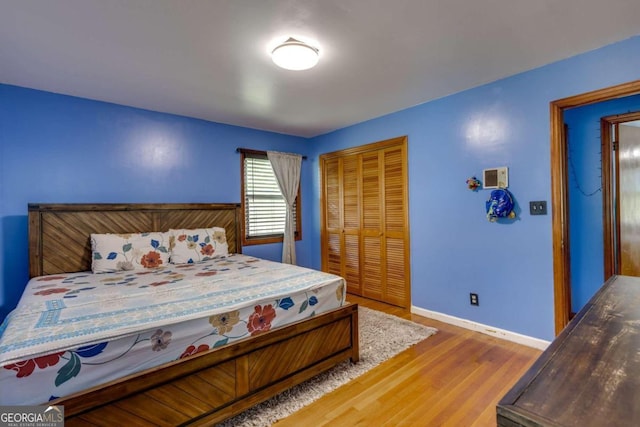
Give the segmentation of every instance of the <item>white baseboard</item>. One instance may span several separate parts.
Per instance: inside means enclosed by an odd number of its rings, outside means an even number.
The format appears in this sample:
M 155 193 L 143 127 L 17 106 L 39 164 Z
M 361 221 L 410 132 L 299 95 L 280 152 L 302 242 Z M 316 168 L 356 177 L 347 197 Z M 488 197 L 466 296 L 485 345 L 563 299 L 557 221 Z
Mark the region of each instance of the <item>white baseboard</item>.
M 479 332 L 502 339 L 510 341 L 537 349 L 545 350 L 551 342 L 528 336 L 482 324 L 468 320 L 445 314 L 429 310 L 414 306 L 412 306 L 410 311 L 414 314 L 440 321 L 467 329 Z

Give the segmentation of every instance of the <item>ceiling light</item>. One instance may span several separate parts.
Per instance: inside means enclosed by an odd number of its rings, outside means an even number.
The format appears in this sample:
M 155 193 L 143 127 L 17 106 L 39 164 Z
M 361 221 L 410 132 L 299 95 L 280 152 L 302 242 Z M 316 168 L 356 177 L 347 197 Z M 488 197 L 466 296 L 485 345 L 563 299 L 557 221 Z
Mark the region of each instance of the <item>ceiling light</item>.
M 272 52 L 272 59 L 275 64 L 282 68 L 290 70 L 305 70 L 313 67 L 318 63 L 319 57 L 319 50 L 311 45 L 291 37 L 284 42 L 274 48 Z

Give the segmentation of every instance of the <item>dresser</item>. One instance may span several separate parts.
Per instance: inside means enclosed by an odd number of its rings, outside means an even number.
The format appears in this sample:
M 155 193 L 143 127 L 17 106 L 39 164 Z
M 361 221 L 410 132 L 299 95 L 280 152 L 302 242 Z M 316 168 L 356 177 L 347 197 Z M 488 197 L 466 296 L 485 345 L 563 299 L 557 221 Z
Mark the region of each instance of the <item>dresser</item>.
M 640 278 L 625 276 L 612 276 L 552 343 L 528 371 L 503 398 L 497 406 L 497 426 L 522 426 L 587 427 L 640 426 Z

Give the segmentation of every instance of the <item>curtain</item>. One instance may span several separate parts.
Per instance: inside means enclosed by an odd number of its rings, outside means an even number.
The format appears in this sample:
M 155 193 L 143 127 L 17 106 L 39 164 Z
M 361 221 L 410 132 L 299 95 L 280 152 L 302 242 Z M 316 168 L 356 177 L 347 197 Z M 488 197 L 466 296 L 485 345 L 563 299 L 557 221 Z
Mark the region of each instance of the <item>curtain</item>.
M 302 156 L 297 154 L 283 153 L 271 151 L 267 151 L 267 156 L 271 164 L 283 197 L 286 203 L 286 211 L 285 228 L 283 242 L 282 262 L 296 265 L 294 216 L 295 214 L 293 207 L 298 191 L 300 179 Z

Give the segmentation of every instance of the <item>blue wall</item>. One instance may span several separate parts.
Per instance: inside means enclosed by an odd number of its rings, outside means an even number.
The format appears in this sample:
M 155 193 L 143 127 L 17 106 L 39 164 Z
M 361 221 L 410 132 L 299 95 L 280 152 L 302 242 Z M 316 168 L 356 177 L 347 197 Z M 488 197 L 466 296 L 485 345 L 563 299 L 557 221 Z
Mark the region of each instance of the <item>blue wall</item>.
M 604 280 L 604 257 L 601 180 L 601 146 L 600 119 L 605 116 L 626 113 L 640 110 L 640 95 L 627 97 L 566 110 L 564 116 L 564 120 L 568 127 L 569 166 L 570 170 L 569 177 L 571 264 L 572 310 L 576 312 L 581 309 L 601 286 Z
M 0 320 L 13 309 L 28 279 L 27 208 L 28 202 L 150 202 L 240 202 L 240 156 L 235 151 L 237 147 L 289 151 L 307 154 L 308 144 L 307 139 L 220 124 L 11 86 L 0 85 L 0 272 Z M 281 244 L 245 247 L 244 253 L 280 260 Z M 304 239 L 297 244 L 299 264 L 311 264 L 311 241 Z M 312 185 L 310 166 L 303 161 L 302 184 L 307 193 Z M 303 205 L 303 215 L 309 214 Z M 303 216 L 303 226 L 309 221 Z
M 313 139 L 314 155 L 408 134 L 412 301 L 415 306 L 544 339 L 554 338 L 553 282 L 551 216 L 529 216 L 528 201 L 547 200 L 550 208 L 550 126 L 549 105 L 551 101 L 640 78 L 640 37 L 635 37 L 606 47 L 392 114 L 343 129 Z M 482 168 L 508 165 L 510 188 L 521 208 L 517 220 L 508 224 L 489 223 L 485 217 L 484 203 L 489 193 L 486 189 L 475 194 L 466 189 L 465 181 L 469 176 L 481 174 Z M 480 305 L 476 307 L 469 305 L 469 292 L 479 293 Z M 320 259 L 317 246 L 315 258 Z
M 550 199 L 549 103 L 554 100 L 640 78 L 640 36 L 619 43 L 473 89 L 308 140 L 13 87 L 0 85 L 0 252 L 0 304 L 4 314 L 14 306 L 27 278 L 26 211 L 27 202 L 238 202 L 240 192 L 239 161 L 236 146 L 299 152 L 310 157 L 303 165 L 303 240 L 297 246 L 301 264 L 320 268 L 318 154 L 408 134 L 412 285 L 413 305 L 543 339 L 554 338 L 551 216 L 528 216 L 528 201 Z M 510 167 L 510 188 L 520 206 L 518 219 L 508 224 L 488 223 L 483 206 L 489 191 L 474 192 L 466 189 L 465 179 L 495 165 Z M 278 260 L 280 245 L 247 248 L 245 252 Z M 481 306 L 471 307 L 468 302 L 469 291 L 479 293 Z

